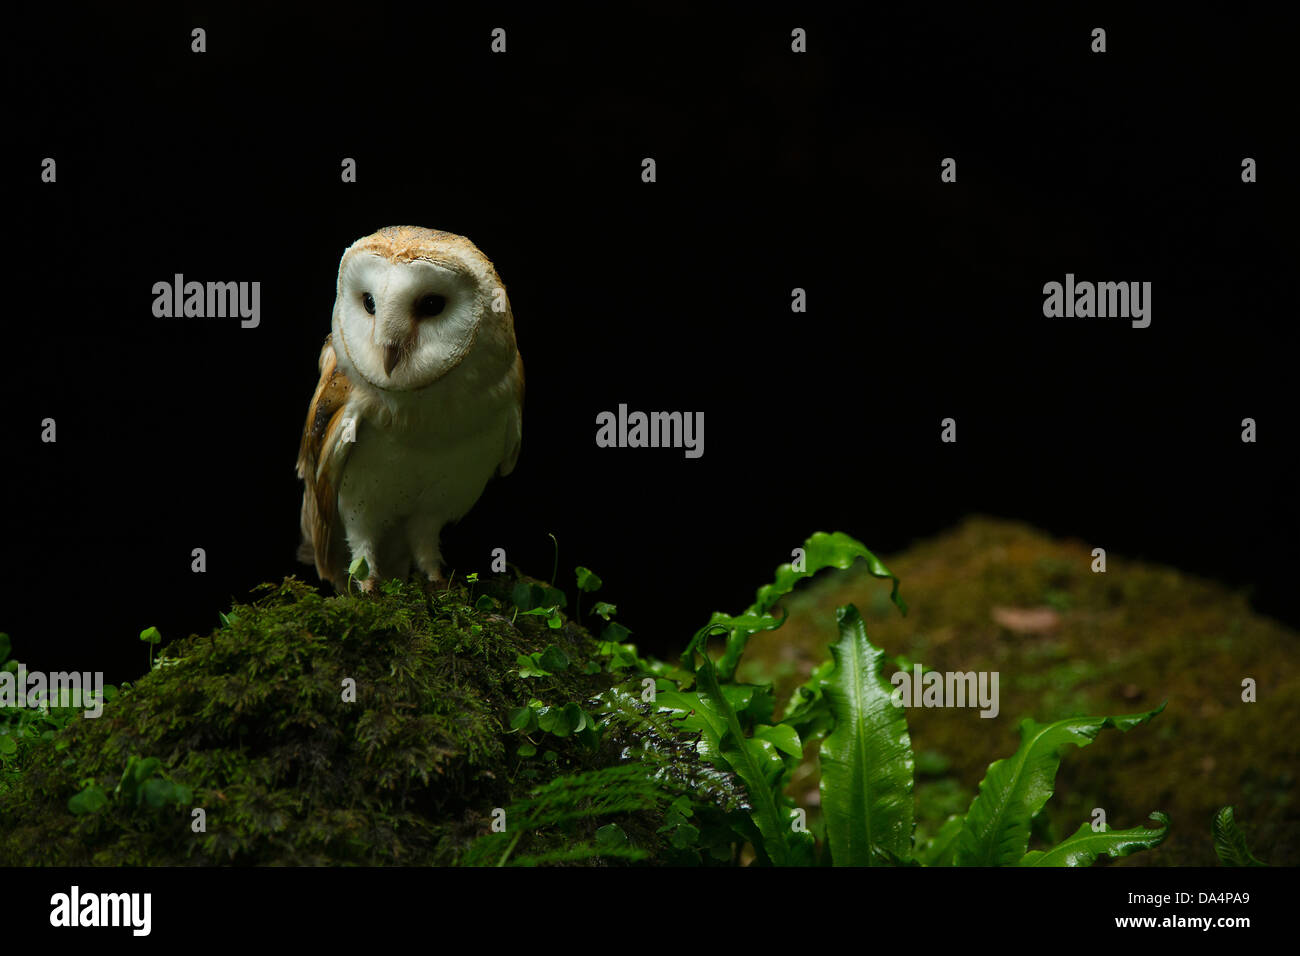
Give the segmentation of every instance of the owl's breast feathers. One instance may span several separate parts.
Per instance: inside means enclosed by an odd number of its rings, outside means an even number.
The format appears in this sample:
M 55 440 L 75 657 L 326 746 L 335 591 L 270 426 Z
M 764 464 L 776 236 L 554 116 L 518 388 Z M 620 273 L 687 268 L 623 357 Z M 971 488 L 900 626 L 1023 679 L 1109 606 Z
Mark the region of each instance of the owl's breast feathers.
M 348 564 L 346 542 L 335 536 L 337 512 L 337 487 L 351 442 L 338 440 L 344 425 L 344 413 L 353 385 L 339 365 L 331 340 L 333 336 L 327 336 L 319 358 L 320 378 L 308 411 L 297 462 L 297 473 L 306 483 L 301 514 L 302 543 L 299 549 L 299 559 L 314 563 L 323 578 L 332 578 L 332 570 Z
M 320 576 L 342 587 L 347 575 L 349 552 L 346 536 L 339 517 L 339 492 L 346 464 L 356 441 L 356 433 L 348 434 L 348 410 L 350 403 L 355 415 L 367 406 L 364 390 L 357 390 L 338 361 L 330 335 L 326 339 L 319 358 L 320 379 L 308 410 L 296 468 L 305 485 L 301 514 L 302 541 L 298 554 L 299 559 L 315 565 Z M 510 474 L 517 462 L 522 440 L 522 409 L 525 389 L 522 357 L 516 351 L 514 360 L 499 387 L 511 398 L 506 401 L 506 430 L 496 470 L 502 476 Z

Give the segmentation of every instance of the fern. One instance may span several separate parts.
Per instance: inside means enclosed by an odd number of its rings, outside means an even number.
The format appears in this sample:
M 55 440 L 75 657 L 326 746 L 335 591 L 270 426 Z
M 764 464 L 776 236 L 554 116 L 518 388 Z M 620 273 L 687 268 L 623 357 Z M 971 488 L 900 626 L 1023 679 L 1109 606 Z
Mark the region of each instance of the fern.
M 598 844 L 580 842 L 575 845 L 571 836 L 576 832 L 584 837 L 595 830 L 594 822 L 609 817 L 657 810 L 669 797 L 662 784 L 637 763 L 627 763 L 581 773 L 560 776 L 535 789 L 531 795 L 510 804 L 505 811 L 505 830 L 479 837 L 466 851 L 459 862 L 467 866 L 506 865 L 522 840 L 527 837 L 526 849 L 533 851 L 513 859 L 513 865 L 543 865 L 567 862 L 589 862 L 596 858 L 640 859 L 650 855 L 650 849 L 608 841 Z
M 1245 839 L 1234 820 L 1234 811 L 1232 806 L 1225 806 L 1218 811 L 1213 822 L 1213 830 L 1216 853 L 1223 865 L 1232 867 L 1255 866 L 1264 866 L 1268 865 L 1253 856 Z
M 608 740 L 621 747 L 620 758 L 639 761 L 665 789 L 678 793 L 688 793 L 724 811 L 749 810 L 748 794 L 735 775 L 717 767 L 702 758 L 699 751 L 699 736 L 684 733 L 677 720 L 660 708 L 618 688 L 614 688 L 600 696 L 602 729 Z

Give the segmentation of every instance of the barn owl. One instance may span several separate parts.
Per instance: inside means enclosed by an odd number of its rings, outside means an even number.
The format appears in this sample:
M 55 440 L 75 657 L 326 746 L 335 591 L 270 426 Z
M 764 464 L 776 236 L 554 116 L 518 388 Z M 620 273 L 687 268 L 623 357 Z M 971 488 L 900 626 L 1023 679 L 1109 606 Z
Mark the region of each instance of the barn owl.
M 380 578 L 407 578 L 413 563 L 430 582 L 443 582 L 439 537 L 444 526 L 469 512 L 493 474 L 510 474 L 520 451 L 524 374 L 505 288 L 491 262 L 465 237 L 423 228 L 387 227 L 350 245 L 339 264 L 332 328 L 319 357 L 320 379 L 308 410 L 296 468 L 305 485 L 301 511 L 302 544 L 298 555 L 340 591 L 346 589 L 351 563 L 363 557 L 370 573 L 359 585 L 371 592 Z

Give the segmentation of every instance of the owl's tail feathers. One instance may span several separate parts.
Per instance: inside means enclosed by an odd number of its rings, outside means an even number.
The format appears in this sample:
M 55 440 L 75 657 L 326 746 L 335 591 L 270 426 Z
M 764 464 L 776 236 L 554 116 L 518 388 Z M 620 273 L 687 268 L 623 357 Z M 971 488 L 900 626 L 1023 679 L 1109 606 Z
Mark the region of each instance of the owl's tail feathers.
M 316 565 L 314 541 L 312 533 L 312 528 L 315 518 L 314 501 L 309 493 L 305 493 L 300 513 L 300 529 L 302 538 L 297 550 L 297 557 L 298 561 L 312 566 Z

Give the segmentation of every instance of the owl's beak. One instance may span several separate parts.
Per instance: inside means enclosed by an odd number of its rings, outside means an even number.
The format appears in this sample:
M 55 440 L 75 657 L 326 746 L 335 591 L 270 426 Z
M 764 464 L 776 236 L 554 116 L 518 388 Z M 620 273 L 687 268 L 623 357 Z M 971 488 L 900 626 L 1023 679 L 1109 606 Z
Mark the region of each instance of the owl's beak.
M 387 376 L 391 377 L 393 370 L 399 363 L 402 357 L 403 349 L 402 345 L 386 345 L 384 348 L 384 369 Z

